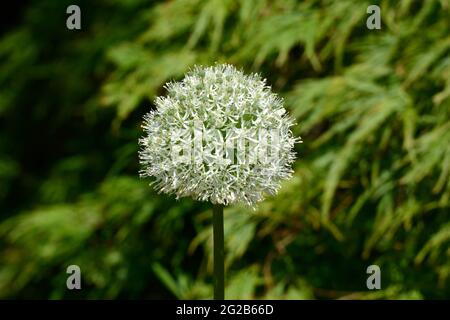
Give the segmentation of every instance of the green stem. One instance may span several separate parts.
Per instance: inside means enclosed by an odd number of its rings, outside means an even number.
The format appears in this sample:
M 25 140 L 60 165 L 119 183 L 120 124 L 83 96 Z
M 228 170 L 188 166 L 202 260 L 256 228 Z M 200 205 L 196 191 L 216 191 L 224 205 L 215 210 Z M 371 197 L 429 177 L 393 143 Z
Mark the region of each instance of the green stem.
M 224 238 L 223 215 L 223 206 L 216 203 L 213 207 L 213 230 L 214 252 L 214 300 L 224 300 Z

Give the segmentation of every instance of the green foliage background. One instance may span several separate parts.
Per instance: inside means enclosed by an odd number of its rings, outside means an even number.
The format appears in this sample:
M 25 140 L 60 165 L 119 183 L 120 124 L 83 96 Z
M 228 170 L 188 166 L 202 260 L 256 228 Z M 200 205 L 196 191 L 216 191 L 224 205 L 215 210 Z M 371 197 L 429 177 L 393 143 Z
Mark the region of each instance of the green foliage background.
M 361 0 L 181 0 L 161 1 L 125 0 L 72 1 L 39 0 L 20 5 L 0 34 L 0 298 L 212 298 L 212 242 L 211 213 L 208 204 L 154 194 L 147 182 L 138 178 L 137 143 L 142 117 L 151 107 L 156 95 L 164 94 L 163 83 L 180 78 L 194 64 L 232 63 L 248 72 L 259 71 L 282 97 L 299 124 L 293 130 L 306 141 L 299 146 L 294 178 L 284 184 L 280 194 L 261 203 L 255 211 L 235 206 L 225 209 L 227 298 L 326 299 L 395 299 L 450 298 L 450 0 L 365 1 Z M 66 30 L 66 6 L 76 3 L 82 8 L 82 31 Z M 382 291 L 369 291 L 366 287 L 366 268 L 373 263 L 382 267 Z M 66 268 L 73 263 L 82 267 L 82 291 L 66 290 Z M 366 29 L 367 6 L 378 3 L 382 11 L 382 30 Z

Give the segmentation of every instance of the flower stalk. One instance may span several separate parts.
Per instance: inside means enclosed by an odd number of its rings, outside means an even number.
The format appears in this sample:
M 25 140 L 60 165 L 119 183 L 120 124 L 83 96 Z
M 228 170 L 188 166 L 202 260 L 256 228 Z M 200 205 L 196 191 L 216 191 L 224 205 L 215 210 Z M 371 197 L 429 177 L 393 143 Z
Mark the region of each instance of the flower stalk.
M 213 204 L 213 244 L 214 266 L 214 300 L 224 300 L 224 242 L 223 209 L 223 205 L 217 204 Z

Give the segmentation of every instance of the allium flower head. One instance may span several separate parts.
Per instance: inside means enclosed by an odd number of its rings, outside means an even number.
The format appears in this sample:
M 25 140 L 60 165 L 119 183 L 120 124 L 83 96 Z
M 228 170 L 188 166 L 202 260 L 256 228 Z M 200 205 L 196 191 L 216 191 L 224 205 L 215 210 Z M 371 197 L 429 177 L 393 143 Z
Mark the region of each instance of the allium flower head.
M 283 102 L 257 74 L 247 75 L 230 65 L 218 65 L 211 67 L 196 67 L 188 73 L 181 82 L 172 82 L 165 85 L 167 96 L 155 98 L 156 109 L 145 116 L 143 127 L 145 134 L 139 141 L 141 148 L 139 155 L 142 167 L 141 176 L 154 178 L 153 184 L 159 192 L 172 193 L 179 197 L 190 196 L 197 200 L 208 201 L 217 204 L 245 203 L 251 206 L 263 199 L 265 194 L 276 194 L 281 180 L 289 178 L 292 173 L 291 165 L 295 158 L 293 147 L 300 139 L 294 138 L 290 129 L 293 123 L 283 106 Z

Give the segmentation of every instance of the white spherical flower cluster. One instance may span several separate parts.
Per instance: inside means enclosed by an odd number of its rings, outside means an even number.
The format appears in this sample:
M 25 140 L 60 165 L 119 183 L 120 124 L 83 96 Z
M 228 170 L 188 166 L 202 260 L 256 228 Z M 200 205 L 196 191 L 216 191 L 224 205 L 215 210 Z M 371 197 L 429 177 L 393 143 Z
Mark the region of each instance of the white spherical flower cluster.
M 230 65 L 218 65 L 211 67 L 196 67 L 188 73 L 181 82 L 173 82 L 166 84 L 167 96 L 157 98 L 155 102 L 156 108 L 144 117 L 145 136 L 139 140 L 141 148 L 139 155 L 142 167 L 141 176 L 154 178 L 153 184 L 159 192 L 172 193 L 179 197 L 190 196 L 197 200 L 206 201 L 216 204 L 244 203 L 251 206 L 263 199 L 265 194 L 276 194 L 281 181 L 290 177 L 292 173 L 291 165 L 295 158 L 294 144 L 302 140 L 293 136 L 290 127 L 294 124 L 293 119 L 288 116 L 283 106 L 283 102 L 257 74 L 247 75 Z

